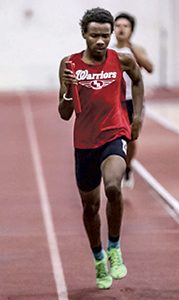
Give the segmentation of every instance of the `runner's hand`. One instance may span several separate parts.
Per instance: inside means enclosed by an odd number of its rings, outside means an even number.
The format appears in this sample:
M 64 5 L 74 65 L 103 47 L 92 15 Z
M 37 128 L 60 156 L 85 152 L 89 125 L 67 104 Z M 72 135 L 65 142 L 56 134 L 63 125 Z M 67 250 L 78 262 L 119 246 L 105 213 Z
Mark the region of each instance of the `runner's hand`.
M 131 138 L 132 140 L 136 140 L 138 138 L 142 123 L 141 117 L 139 117 L 137 116 L 133 118 L 133 121 L 131 125 Z

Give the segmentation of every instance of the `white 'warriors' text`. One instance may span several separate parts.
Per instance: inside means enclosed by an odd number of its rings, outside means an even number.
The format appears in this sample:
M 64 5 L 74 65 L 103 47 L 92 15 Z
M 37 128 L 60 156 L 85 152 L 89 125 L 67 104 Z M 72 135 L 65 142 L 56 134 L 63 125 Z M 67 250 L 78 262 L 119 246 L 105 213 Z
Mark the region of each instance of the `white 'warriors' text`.
M 102 71 L 99 73 L 95 73 L 91 74 L 87 71 L 89 70 L 77 70 L 76 72 L 76 76 L 78 81 L 87 80 L 94 80 L 107 79 L 116 78 L 117 74 L 116 72 L 106 72 Z

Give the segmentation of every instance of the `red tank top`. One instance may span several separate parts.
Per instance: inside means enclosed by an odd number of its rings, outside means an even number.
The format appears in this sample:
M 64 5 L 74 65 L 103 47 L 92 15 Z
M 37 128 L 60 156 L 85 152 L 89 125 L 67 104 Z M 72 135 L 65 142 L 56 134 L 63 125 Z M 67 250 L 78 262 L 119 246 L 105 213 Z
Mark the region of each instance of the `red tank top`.
M 75 70 L 78 81 L 78 89 L 80 97 L 82 112 L 76 116 L 74 127 L 74 147 L 82 149 L 92 148 L 96 148 L 121 136 L 123 136 L 130 140 L 131 134 L 130 126 L 126 109 L 122 107 L 121 101 L 125 99 L 122 88 L 123 87 L 122 72 L 120 62 L 117 54 L 114 50 L 108 49 L 107 52 L 107 57 L 104 63 L 100 65 L 88 65 L 82 61 L 82 53 L 73 54 L 69 59 L 75 63 Z

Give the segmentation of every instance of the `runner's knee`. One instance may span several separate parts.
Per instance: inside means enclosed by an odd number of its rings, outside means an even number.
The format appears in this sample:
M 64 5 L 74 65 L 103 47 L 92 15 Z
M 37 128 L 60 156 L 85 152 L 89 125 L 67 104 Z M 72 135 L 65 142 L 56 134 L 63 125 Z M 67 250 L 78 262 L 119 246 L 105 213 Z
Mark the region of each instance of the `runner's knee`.
M 120 201 L 121 195 L 121 190 L 120 185 L 113 183 L 109 183 L 111 184 L 107 184 L 105 188 L 105 192 L 106 196 L 110 202 L 113 201 Z

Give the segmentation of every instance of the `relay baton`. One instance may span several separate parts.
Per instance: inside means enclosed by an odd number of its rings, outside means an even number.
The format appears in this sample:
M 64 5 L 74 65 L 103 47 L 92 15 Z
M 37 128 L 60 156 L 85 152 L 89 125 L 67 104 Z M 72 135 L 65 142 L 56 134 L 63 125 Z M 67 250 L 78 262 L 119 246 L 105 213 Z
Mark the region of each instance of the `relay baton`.
M 81 113 L 81 105 L 79 96 L 78 89 L 76 84 L 72 84 L 72 94 L 74 103 L 74 107 L 76 114 Z M 67 69 L 71 70 L 74 74 L 75 72 L 75 64 L 71 61 L 66 61 L 65 64 Z

